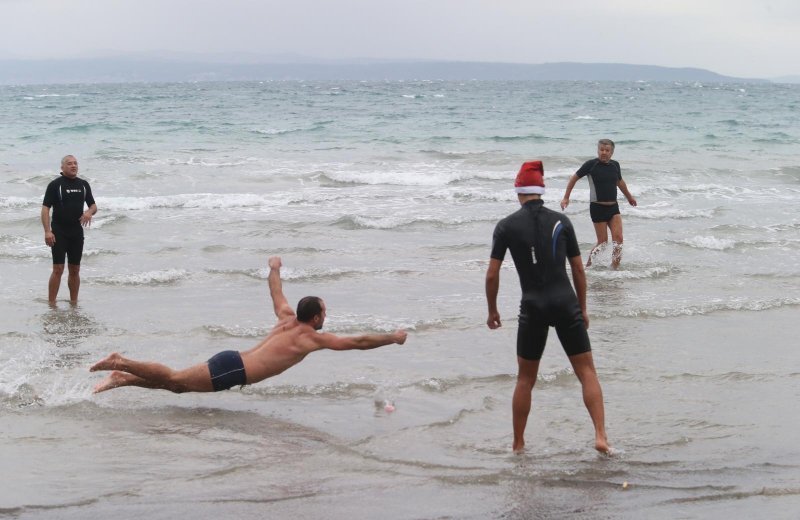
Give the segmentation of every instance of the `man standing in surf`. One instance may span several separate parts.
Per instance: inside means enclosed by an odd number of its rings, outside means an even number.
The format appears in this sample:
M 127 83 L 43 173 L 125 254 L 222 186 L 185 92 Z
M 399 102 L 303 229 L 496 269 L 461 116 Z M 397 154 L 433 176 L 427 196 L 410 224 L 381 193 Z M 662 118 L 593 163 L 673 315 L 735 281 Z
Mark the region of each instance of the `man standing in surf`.
M 48 284 L 48 300 L 51 306 L 55 305 L 64 269 L 65 259 L 68 263 L 68 285 L 71 304 L 77 304 L 80 282 L 80 266 L 84 245 L 84 228 L 89 226 L 97 210 L 90 185 L 86 180 L 78 178 L 78 161 L 73 155 L 66 155 L 61 162 L 61 175 L 47 186 L 41 210 L 41 221 L 44 228 L 45 244 L 51 248 L 53 264 Z M 50 213 L 52 207 L 52 218 Z
M 631 206 L 637 206 L 637 201 L 630 193 L 625 182 L 622 178 L 620 166 L 618 162 L 611 159 L 614 153 L 615 145 L 611 139 L 599 139 L 598 144 L 598 157 L 585 162 L 569 180 L 561 204 L 562 212 L 568 205 L 571 192 L 576 183 L 580 178 L 588 176 L 590 189 L 590 214 L 595 230 L 597 241 L 588 256 L 586 267 L 591 266 L 594 258 L 605 246 L 608 240 L 608 231 L 610 229 L 613 247 L 611 268 L 617 269 L 621 261 L 623 238 L 623 226 L 617 198 L 617 187 L 621 191 Z
M 488 306 L 487 326 L 492 330 L 502 326 L 497 304 L 500 281 L 500 271 L 507 249 L 511 253 L 519 278 L 522 292 L 517 337 L 518 377 L 512 400 L 513 424 L 513 450 L 518 453 L 525 448 L 524 433 L 531 407 L 531 396 L 550 327 L 555 327 L 559 339 L 582 386 L 583 400 L 595 428 L 595 450 L 604 453 L 610 453 L 605 427 L 603 395 L 594 364 L 587 330 L 589 321 L 586 306 L 586 279 L 578 243 L 571 222 L 562 214 L 543 207 L 541 196 L 544 192 L 543 167 L 541 161 L 530 161 L 523 164 L 516 178 L 515 187 L 521 208 L 498 223 L 495 227 L 489 264 L 486 274 L 485 289 Z M 569 260 L 575 289 L 571 285 L 564 265 Z
M 404 344 L 407 337 L 406 331 L 398 330 L 390 334 L 375 334 L 347 337 L 342 337 L 329 333 L 320 333 L 326 317 L 326 307 L 323 299 L 313 296 L 304 297 L 298 302 L 296 314 L 292 309 L 283 293 L 280 271 L 282 264 L 280 257 L 275 256 L 268 259 L 269 268 L 268 283 L 275 313 L 278 319 L 269 335 L 259 344 L 253 348 L 243 352 L 225 351 L 218 353 L 205 362 L 180 370 L 174 370 L 162 364 L 128 359 L 117 353 L 111 354 L 91 367 L 89 371 L 112 371 L 110 375 L 94 387 L 94 394 L 123 386 L 134 386 L 152 389 L 164 389 L 175 393 L 194 392 L 213 392 L 226 390 L 234 386 L 253 384 L 281 373 L 300 362 L 310 353 L 322 349 L 341 350 L 365 350 L 391 344 Z

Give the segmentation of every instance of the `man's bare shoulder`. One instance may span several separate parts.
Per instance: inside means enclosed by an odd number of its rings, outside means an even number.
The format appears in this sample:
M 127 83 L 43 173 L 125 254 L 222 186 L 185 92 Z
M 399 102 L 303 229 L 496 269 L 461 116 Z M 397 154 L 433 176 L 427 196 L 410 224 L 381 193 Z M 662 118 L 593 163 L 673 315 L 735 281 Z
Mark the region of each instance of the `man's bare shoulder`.
M 322 348 L 322 335 L 309 325 L 298 321 L 295 317 L 291 317 L 278 321 L 263 343 L 280 345 L 308 352 Z

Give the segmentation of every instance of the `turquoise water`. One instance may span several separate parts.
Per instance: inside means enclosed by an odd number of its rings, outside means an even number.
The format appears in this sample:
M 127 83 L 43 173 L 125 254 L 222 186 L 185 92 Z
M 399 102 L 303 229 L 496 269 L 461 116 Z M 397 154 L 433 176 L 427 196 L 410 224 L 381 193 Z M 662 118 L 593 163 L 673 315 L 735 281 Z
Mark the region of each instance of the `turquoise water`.
M 26 518 L 156 514 L 227 514 L 346 518 L 512 518 L 574 516 L 580 518 L 710 518 L 753 513 L 784 519 L 798 509 L 800 453 L 795 446 L 797 387 L 796 331 L 800 248 L 800 90 L 797 86 L 640 83 L 411 81 L 407 82 L 292 82 L 36 86 L 0 87 L 0 172 L 6 181 L 0 196 L 0 339 L 0 454 L 16 478 L 0 490 L 0 512 Z M 609 435 L 621 454 L 615 459 L 596 458 L 578 386 L 553 333 L 536 389 L 526 457 L 510 455 L 510 400 L 516 368 L 513 348 L 519 291 L 511 262 L 503 269 L 500 301 L 504 328 L 487 330 L 482 282 L 495 222 L 516 208 L 512 179 L 523 160 L 544 160 L 547 205 L 556 210 L 568 178 L 593 153 L 599 137 L 612 137 L 627 185 L 640 203 L 635 209 L 620 201 L 626 233 L 622 269 L 611 271 L 607 253 L 588 271 L 590 334 L 606 399 Z M 89 365 L 112 350 L 178 367 L 203 361 L 218 350 L 249 348 L 274 324 L 266 289 L 266 258 L 275 253 L 284 258 L 284 287 L 291 303 L 307 294 L 320 294 L 328 304 L 327 330 L 344 334 L 408 328 L 408 344 L 364 353 L 319 353 L 281 376 L 240 391 L 187 397 L 128 388 L 92 397 Z M 76 154 L 101 210 L 87 234 L 79 307 L 69 307 L 64 286 L 56 310 L 45 304 L 50 259 L 38 218 L 42 195 L 66 153 Z M 595 241 L 588 213 L 588 185 L 580 182 L 567 209 L 585 254 Z M 395 402 L 395 413 L 382 412 L 383 400 Z

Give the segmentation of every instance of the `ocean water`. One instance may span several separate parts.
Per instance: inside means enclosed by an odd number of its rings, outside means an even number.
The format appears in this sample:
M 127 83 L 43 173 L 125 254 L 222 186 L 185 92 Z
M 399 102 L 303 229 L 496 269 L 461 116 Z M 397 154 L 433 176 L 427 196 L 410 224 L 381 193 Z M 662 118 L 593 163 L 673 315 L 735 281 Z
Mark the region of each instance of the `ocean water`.
M 800 303 L 800 86 L 651 83 L 409 81 L 405 82 L 278 82 L 28 86 L 0 87 L 0 343 L 0 518 L 218 518 L 578 518 L 797 518 L 800 513 L 800 373 L 797 335 Z M 483 284 L 494 223 L 517 208 L 512 179 L 523 160 L 544 160 L 547 206 L 556 210 L 568 178 L 593 153 L 601 136 L 617 141 L 616 156 L 638 208 L 621 202 L 625 234 L 623 265 L 612 271 L 607 251 L 588 269 L 590 336 L 606 403 L 607 428 L 616 456 L 597 456 L 579 385 L 554 334 L 549 338 L 536 388 L 524 455 L 512 455 L 510 403 L 516 375 L 515 340 L 519 287 L 510 257 L 502 270 L 500 304 L 504 327 L 488 330 Z M 319 352 L 274 379 L 224 393 L 179 395 L 130 387 L 92 396 L 91 388 L 102 377 L 87 368 L 112 350 L 179 368 L 204 361 L 219 350 L 250 348 L 275 324 L 267 289 L 267 257 L 282 255 L 284 290 L 292 304 L 308 293 L 326 298 L 326 330 L 343 335 L 408 329 L 408 343 L 365 352 Z M 39 218 L 42 196 L 65 154 L 75 154 L 100 208 L 86 236 L 80 303 L 70 307 L 65 279 L 55 309 L 45 301 L 50 259 Z M 588 184 L 579 182 L 566 213 L 574 223 L 584 256 L 595 240 L 588 214 Z

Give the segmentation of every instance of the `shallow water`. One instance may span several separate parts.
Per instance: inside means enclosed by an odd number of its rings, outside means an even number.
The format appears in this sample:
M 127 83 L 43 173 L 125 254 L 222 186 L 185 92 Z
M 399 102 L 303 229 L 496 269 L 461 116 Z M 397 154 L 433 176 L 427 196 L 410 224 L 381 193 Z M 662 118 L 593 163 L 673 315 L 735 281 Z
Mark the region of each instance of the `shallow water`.
M 799 281 L 800 90 L 793 86 L 501 82 L 273 83 L 0 87 L 0 170 L 7 180 L 0 198 L 0 306 L 0 456 L 3 461 L 0 516 L 14 518 L 274 516 L 304 518 L 720 518 L 736 516 L 795 518 L 800 510 L 800 451 L 796 447 L 798 383 L 796 340 Z M 598 456 L 578 384 L 552 333 L 537 382 L 525 456 L 510 454 L 517 278 L 509 261 L 502 272 L 500 305 L 504 328 L 487 330 L 482 282 L 494 223 L 517 207 L 510 183 L 522 160 L 544 159 L 548 207 L 556 208 L 569 175 L 594 152 L 594 141 L 603 135 L 617 140 L 616 158 L 640 207 L 622 205 L 626 244 L 621 270 L 610 270 L 606 251 L 589 271 L 590 338 L 604 391 L 609 435 L 618 455 Z M 342 334 L 409 329 L 408 343 L 367 352 L 318 353 L 273 380 L 218 394 L 180 395 L 126 388 L 93 397 L 90 392 L 99 377 L 87 367 L 112 350 L 178 367 L 203 361 L 219 350 L 249 348 L 275 323 L 266 287 L 266 258 L 274 253 L 284 257 L 284 289 L 291 303 L 308 293 L 325 297 L 329 311 L 326 330 Z M 45 303 L 50 254 L 43 244 L 39 210 L 44 189 L 65 153 L 75 153 L 101 209 L 87 235 L 79 306 L 68 305 L 65 285 L 55 310 Z M 586 182 L 577 184 L 568 213 L 585 253 L 593 244 Z

